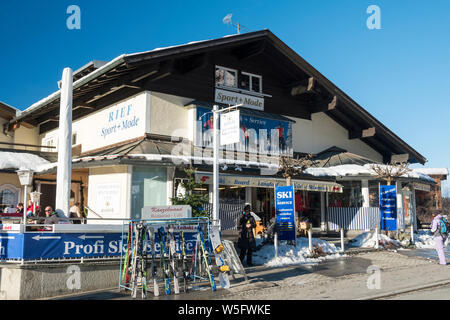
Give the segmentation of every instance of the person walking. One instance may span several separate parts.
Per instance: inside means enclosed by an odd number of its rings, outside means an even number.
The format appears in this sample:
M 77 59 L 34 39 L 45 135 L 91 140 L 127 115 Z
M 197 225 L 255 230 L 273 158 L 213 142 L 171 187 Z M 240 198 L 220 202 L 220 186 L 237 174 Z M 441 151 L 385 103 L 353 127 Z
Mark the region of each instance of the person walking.
M 441 228 L 441 224 L 444 223 L 443 218 L 439 211 L 434 211 L 432 214 L 432 218 L 433 218 L 431 226 L 431 231 L 434 235 L 435 246 L 437 253 L 439 257 L 439 264 L 443 265 L 447 265 L 446 260 L 444 249 L 444 244 L 447 238 L 447 233 L 443 234 L 442 235 Z
M 256 227 L 256 222 L 254 218 L 251 213 L 251 204 L 245 204 L 243 212 L 241 217 L 239 218 L 237 226 L 239 232 L 239 236 L 237 245 L 240 249 L 240 259 L 242 263 L 246 255 L 247 257 L 246 262 L 248 266 L 253 266 L 252 261 L 252 251 L 256 250 L 256 243 L 255 238 L 254 231 Z

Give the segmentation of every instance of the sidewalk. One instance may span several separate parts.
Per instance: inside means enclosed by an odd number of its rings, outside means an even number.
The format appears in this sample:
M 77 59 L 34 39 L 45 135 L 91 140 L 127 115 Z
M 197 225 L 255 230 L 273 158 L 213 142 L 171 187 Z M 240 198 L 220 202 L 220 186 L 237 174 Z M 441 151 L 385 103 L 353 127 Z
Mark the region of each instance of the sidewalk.
M 254 300 L 267 300 L 338 299 L 370 299 L 397 292 L 424 287 L 438 283 L 450 283 L 450 266 L 441 266 L 434 260 L 428 260 L 424 258 L 410 257 L 391 251 L 380 251 L 364 253 L 334 261 L 327 262 L 316 266 L 300 266 L 296 268 L 286 268 L 262 271 L 257 268 L 250 270 L 248 274 L 250 281 L 249 285 L 234 286 L 220 297 L 212 297 L 213 299 Z M 380 283 L 379 289 L 368 289 L 368 279 L 374 274 L 367 272 L 369 265 L 380 270 Z

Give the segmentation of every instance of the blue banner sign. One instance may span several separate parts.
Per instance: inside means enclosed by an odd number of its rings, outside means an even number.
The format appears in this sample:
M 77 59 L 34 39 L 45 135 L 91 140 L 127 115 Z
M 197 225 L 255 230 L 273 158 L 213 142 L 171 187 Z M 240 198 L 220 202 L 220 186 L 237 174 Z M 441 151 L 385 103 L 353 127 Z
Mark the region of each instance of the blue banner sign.
M 73 258 L 120 257 L 122 252 L 125 252 L 127 244 L 127 232 L 123 236 L 123 246 L 121 249 L 122 237 L 122 233 L 52 233 L 38 232 L 36 233 L 4 233 L 0 234 L 0 259 L 5 260 L 31 260 L 50 259 Z M 193 232 L 185 232 L 185 238 L 186 254 L 194 253 L 197 233 Z M 181 246 L 180 233 L 174 233 L 176 245 L 176 250 L 181 253 Z M 156 234 L 155 252 L 159 255 L 160 251 L 160 241 Z M 151 246 L 149 246 L 148 254 L 151 254 Z
M 275 198 L 276 218 L 276 222 L 279 240 L 296 240 L 295 219 L 294 189 L 294 186 L 282 186 L 275 188 Z
M 397 216 L 396 193 L 396 186 L 386 185 L 380 185 L 380 216 L 381 220 L 380 225 L 381 230 L 386 230 L 388 231 L 397 230 Z

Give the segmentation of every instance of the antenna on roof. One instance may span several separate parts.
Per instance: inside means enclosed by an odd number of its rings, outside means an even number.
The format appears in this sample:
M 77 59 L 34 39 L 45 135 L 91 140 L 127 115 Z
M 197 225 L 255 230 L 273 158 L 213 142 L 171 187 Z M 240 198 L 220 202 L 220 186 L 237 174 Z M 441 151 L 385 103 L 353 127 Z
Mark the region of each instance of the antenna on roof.
M 237 29 L 237 34 L 240 34 L 241 29 L 247 29 L 245 30 L 249 31 L 248 28 L 245 27 L 240 24 L 239 22 L 235 23 L 232 20 L 232 14 L 230 13 L 225 16 L 222 21 L 223 21 L 224 24 L 230 24 L 236 27 Z

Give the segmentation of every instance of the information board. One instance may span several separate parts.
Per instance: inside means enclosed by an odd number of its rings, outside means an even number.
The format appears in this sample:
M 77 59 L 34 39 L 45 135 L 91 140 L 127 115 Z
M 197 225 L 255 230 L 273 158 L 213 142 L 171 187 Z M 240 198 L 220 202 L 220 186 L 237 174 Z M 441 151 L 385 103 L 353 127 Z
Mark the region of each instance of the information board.
M 380 185 L 380 216 L 381 220 L 380 225 L 380 229 L 390 231 L 397 230 L 397 216 L 396 193 L 396 185 Z
M 278 235 L 278 240 L 296 240 L 295 215 L 294 190 L 294 186 L 283 186 L 275 188 L 275 198 L 276 220 L 276 224 Z

